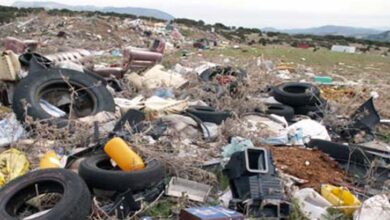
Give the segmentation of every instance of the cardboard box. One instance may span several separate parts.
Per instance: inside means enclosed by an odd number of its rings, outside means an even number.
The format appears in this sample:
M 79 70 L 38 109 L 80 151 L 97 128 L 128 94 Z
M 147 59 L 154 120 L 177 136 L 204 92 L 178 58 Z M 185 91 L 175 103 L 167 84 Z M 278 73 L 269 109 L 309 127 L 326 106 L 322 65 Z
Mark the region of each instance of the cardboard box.
M 232 210 L 227 209 L 221 206 L 212 206 L 208 207 L 188 208 L 187 209 L 181 210 L 180 216 L 180 220 L 244 220 L 244 216 L 242 214 Z

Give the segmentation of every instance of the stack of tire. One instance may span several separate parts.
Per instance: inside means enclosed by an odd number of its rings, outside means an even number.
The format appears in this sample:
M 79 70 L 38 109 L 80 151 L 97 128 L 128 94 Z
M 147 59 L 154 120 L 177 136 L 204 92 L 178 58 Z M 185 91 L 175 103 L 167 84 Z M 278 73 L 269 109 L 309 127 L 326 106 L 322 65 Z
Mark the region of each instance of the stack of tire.
M 320 95 L 320 89 L 314 85 L 309 83 L 291 82 L 283 83 L 272 88 L 271 94 L 276 100 L 284 105 L 291 106 L 294 110 L 295 115 L 307 115 L 313 118 L 322 117 L 325 109 L 327 105 L 326 101 Z

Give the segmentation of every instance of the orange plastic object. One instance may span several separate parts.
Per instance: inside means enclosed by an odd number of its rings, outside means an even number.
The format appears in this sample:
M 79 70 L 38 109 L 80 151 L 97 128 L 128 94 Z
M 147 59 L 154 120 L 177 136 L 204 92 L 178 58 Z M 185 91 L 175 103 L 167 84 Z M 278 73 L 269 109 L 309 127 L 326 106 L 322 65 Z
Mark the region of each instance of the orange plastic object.
M 46 153 L 40 161 L 40 166 L 39 164 L 40 169 L 56 168 L 60 168 L 61 166 L 60 159 L 58 155 L 53 151 L 50 151 Z
M 126 171 L 131 171 L 140 170 L 144 169 L 144 163 L 141 157 L 132 150 L 123 139 L 117 137 L 112 139 L 105 145 L 104 150 L 109 157 L 118 165 L 121 170 Z

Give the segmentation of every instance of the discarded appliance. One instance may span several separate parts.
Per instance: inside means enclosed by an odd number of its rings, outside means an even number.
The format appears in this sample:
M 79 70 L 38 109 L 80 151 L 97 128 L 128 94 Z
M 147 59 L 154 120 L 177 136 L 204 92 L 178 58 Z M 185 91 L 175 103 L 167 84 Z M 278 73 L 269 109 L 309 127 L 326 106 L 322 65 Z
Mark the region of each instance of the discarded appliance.
M 182 197 L 183 195 L 188 196 L 189 199 L 195 201 L 202 202 L 206 202 L 209 194 L 212 188 L 211 186 L 193 181 L 176 177 L 172 177 L 167 187 L 166 191 L 166 195 L 171 196 L 178 197 Z
M 285 196 L 281 181 L 277 176 L 270 151 L 263 148 L 256 147 L 258 148 L 247 148 L 245 151 L 233 153 L 223 172 L 229 178 L 229 183 L 233 198 L 229 207 L 230 208 L 244 213 L 248 211 L 247 215 L 253 216 L 259 218 L 263 217 L 288 218 L 290 211 L 290 205 Z M 246 206 L 249 209 L 242 209 Z

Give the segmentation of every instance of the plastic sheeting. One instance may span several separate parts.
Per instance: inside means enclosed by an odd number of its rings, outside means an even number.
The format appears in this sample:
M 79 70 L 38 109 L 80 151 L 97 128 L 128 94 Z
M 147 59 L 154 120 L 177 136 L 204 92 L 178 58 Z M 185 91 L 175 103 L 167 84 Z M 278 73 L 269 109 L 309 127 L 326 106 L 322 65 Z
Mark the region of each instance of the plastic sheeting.
M 0 187 L 17 177 L 23 175 L 28 172 L 29 168 L 29 162 L 24 154 L 18 150 L 14 148 L 5 151 L 0 154 Z
M 315 121 L 310 119 L 304 119 L 288 127 L 280 132 L 279 135 L 263 140 L 263 142 L 267 144 L 278 145 L 303 145 L 308 142 L 312 139 L 318 139 L 330 141 L 331 139 L 327 131 L 326 127 Z
M 16 117 L 13 113 L 0 121 L 0 147 L 6 146 L 16 141 L 25 135 L 25 131 L 23 127 L 20 123 L 21 122 L 17 121 Z
M 390 199 L 387 195 L 381 194 L 383 195 L 377 195 L 373 197 L 372 197 L 365 201 L 360 209 L 356 212 L 355 211 L 354 220 L 359 220 L 386 219 L 390 219 Z

